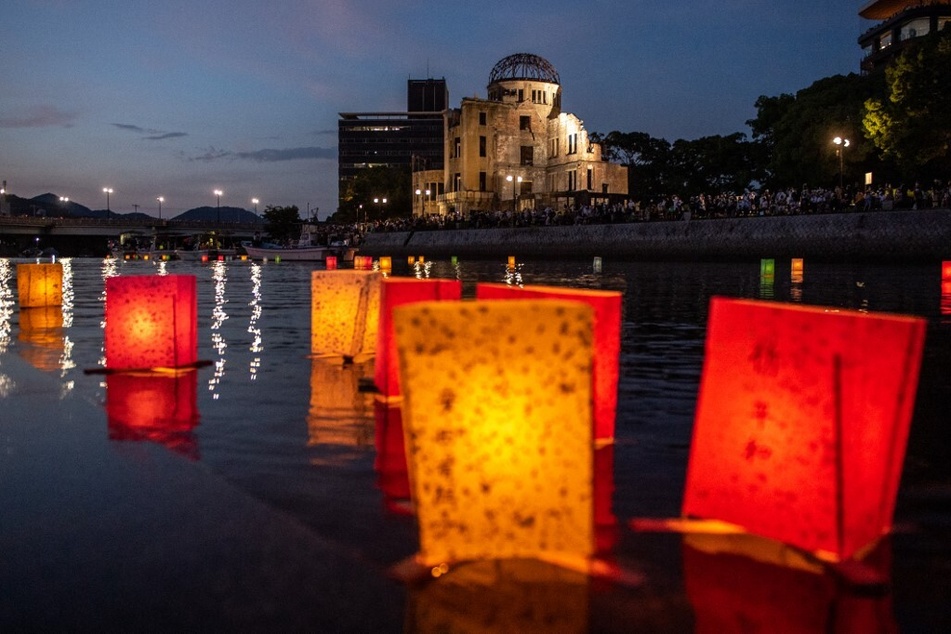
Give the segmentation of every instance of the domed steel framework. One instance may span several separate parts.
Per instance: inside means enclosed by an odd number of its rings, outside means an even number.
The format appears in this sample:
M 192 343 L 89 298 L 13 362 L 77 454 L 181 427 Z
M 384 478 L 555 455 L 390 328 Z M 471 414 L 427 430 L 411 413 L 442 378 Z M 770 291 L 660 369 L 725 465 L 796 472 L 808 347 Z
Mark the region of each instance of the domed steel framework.
M 529 80 L 542 81 L 560 85 L 560 78 L 554 66 L 544 58 L 533 54 L 523 53 L 517 53 L 504 58 L 495 64 L 490 74 L 489 84 L 509 80 Z

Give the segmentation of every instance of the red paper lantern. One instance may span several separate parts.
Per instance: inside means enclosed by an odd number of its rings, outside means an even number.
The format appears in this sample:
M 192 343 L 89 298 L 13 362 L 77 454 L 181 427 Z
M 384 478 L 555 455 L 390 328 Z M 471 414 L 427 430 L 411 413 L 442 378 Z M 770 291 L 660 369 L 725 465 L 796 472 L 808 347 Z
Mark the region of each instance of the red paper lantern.
M 594 417 L 594 437 L 596 442 L 613 442 L 615 433 L 622 311 L 622 292 L 543 286 L 515 286 L 497 283 L 476 283 L 476 299 L 547 298 L 574 300 L 589 304 L 594 310 L 594 358 L 593 377 Z
M 396 399 L 401 396 L 396 349 L 392 319 L 392 312 L 395 307 L 422 301 L 439 300 L 461 300 L 462 286 L 460 280 L 440 279 L 388 278 L 383 280 L 374 372 L 374 382 L 379 391 L 380 397 L 386 400 Z
M 833 561 L 853 558 L 890 530 L 917 384 L 926 323 L 918 318 L 869 314 L 771 302 L 714 298 L 711 302 L 705 354 L 683 506 L 684 516 L 724 521 Z
M 326 270 L 336 270 L 338 267 L 338 263 L 337 256 L 333 255 L 327 255 L 324 261 Z
M 173 373 L 116 373 L 107 375 L 106 405 L 108 421 L 109 437 L 113 440 L 143 440 L 158 443 L 178 453 L 197 459 L 198 451 L 193 432 L 199 421 L 197 402 L 197 370 L 189 370 Z
M 196 277 L 189 275 L 165 275 L 161 276 L 117 276 L 106 279 L 105 336 L 106 368 L 113 370 L 164 368 L 178 368 L 194 365 L 197 361 L 197 312 Z
M 941 276 L 943 281 L 951 281 L 951 261 L 942 261 L 942 271 Z

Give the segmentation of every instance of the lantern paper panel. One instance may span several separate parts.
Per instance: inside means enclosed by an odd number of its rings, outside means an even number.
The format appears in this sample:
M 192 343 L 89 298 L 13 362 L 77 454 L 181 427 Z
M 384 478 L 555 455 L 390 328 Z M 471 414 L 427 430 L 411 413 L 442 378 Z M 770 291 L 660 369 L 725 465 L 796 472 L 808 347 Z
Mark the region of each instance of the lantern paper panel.
M 198 373 L 195 369 L 171 373 L 117 373 L 106 375 L 106 406 L 110 439 L 154 442 L 193 459 L 198 459 L 198 447 L 193 432 L 199 421 L 197 402 Z
M 31 308 L 62 305 L 63 268 L 61 263 L 29 263 L 17 265 L 17 283 L 20 308 Z
M 197 312 L 196 277 L 189 275 L 164 275 L 160 276 L 117 276 L 106 279 L 105 336 L 106 367 L 115 370 L 158 368 L 179 368 L 195 364 L 197 360 Z
M 372 396 L 359 390 L 359 380 L 365 374 L 363 365 L 331 363 L 324 359 L 312 359 L 310 384 L 311 390 L 308 419 L 309 446 L 322 445 L 332 445 L 354 447 L 370 447 L 373 437 L 373 416 L 371 412 Z
M 721 520 L 834 561 L 852 558 L 890 529 L 916 389 L 924 335 L 925 320 L 910 317 L 878 315 L 758 301 L 715 298 L 711 302 L 705 353 L 682 512 L 687 517 Z
M 18 339 L 26 345 L 19 347 L 19 353 L 25 360 L 38 369 L 51 372 L 61 369 L 65 348 L 63 328 L 63 314 L 61 306 L 42 306 L 44 307 L 22 308 L 19 312 L 19 334 Z
M 420 534 L 419 560 L 425 565 L 484 558 L 532 557 L 573 567 L 583 567 L 594 550 L 591 384 L 593 310 L 585 304 L 554 300 L 488 301 L 474 302 L 422 302 L 398 307 L 393 313 L 404 391 L 402 414 L 411 490 Z
M 941 276 L 942 281 L 951 281 L 951 261 L 943 261 L 942 263 Z
M 374 382 L 382 399 L 396 400 L 401 396 L 400 382 L 392 317 L 393 308 L 421 301 L 446 300 L 461 300 L 462 289 L 461 280 L 439 279 L 391 278 L 383 280 L 376 344 L 376 356 L 374 364 Z
M 615 433 L 622 313 L 622 293 L 614 291 L 526 285 L 521 287 L 498 283 L 476 283 L 476 299 L 552 298 L 585 302 L 594 309 L 594 352 L 593 385 L 594 407 L 594 437 L 596 441 L 613 442 Z
M 748 535 L 713 536 L 697 534 L 684 537 L 683 556 L 685 588 L 696 619 L 695 632 L 717 634 L 724 632 L 757 632 L 773 634 L 811 634 L 817 632 L 837 632 L 888 633 L 897 632 L 890 596 L 879 593 L 849 593 L 845 586 L 820 567 L 790 566 L 783 562 L 791 554 L 776 548 L 773 562 L 749 551 L 770 548 L 754 542 L 763 539 Z
M 591 582 L 586 575 L 530 559 L 472 562 L 454 569 L 451 574 L 434 583 L 422 584 L 412 590 L 407 611 L 407 631 L 422 634 L 456 632 L 516 632 L 520 634 L 545 634 L 589 631 Z
M 379 272 L 354 270 L 340 270 L 326 271 L 314 270 L 311 276 L 311 353 L 320 356 L 339 356 L 360 360 L 370 357 L 375 353 L 377 333 L 379 325 L 380 299 L 382 276 Z

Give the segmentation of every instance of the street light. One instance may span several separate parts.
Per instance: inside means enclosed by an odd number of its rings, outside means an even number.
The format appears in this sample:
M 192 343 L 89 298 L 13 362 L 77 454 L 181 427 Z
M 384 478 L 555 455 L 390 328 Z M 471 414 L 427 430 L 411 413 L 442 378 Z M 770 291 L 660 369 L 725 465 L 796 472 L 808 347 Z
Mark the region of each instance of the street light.
M 839 160 L 840 191 L 840 195 L 844 195 L 843 177 L 844 165 L 844 149 L 848 147 L 850 143 L 848 139 L 837 136 L 833 139 L 833 143 L 837 146 L 836 150 Z
M 415 195 L 416 195 L 419 202 L 420 208 L 420 215 L 423 215 L 423 208 L 422 199 L 421 194 L 422 196 L 422 190 L 416 187 L 415 191 Z
M 220 224 L 220 197 L 224 194 L 222 190 L 217 189 L 213 192 L 216 197 L 216 220 L 217 224 Z
M 159 205 L 159 218 L 161 221 L 162 217 L 162 204 L 164 201 L 164 196 L 160 196 L 155 199 L 158 201 Z
M 253 203 L 254 207 L 254 212 L 256 216 L 258 212 L 258 207 L 259 199 L 255 198 L 254 198 L 250 201 Z
M 382 205 L 385 205 L 387 202 L 387 198 L 374 198 L 373 201 L 376 206 L 377 204 L 378 215 L 378 219 L 382 217 Z
M 114 190 L 110 187 L 106 187 L 102 189 L 105 194 L 106 192 L 107 200 L 107 213 L 112 211 L 111 210 L 110 202 L 110 198 L 111 192 L 112 194 Z
M 523 181 L 523 177 L 521 176 L 513 177 L 512 175 L 508 175 L 506 178 L 507 181 L 512 183 L 513 187 L 513 224 L 514 222 L 514 214 L 517 210 L 517 189 Z

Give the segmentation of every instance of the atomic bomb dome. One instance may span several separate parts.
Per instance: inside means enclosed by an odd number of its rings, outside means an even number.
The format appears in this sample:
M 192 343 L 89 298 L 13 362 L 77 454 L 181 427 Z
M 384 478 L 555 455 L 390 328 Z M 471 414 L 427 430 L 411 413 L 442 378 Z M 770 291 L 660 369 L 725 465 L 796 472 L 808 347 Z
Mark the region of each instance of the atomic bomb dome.
M 537 55 L 526 53 L 517 53 L 504 58 L 495 64 L 490 74 L 489 85 L 502 81 L 511 80 L 525 80 L 540 81 L 560 85 L 560 78 L 554 66 L 547 60 Z

